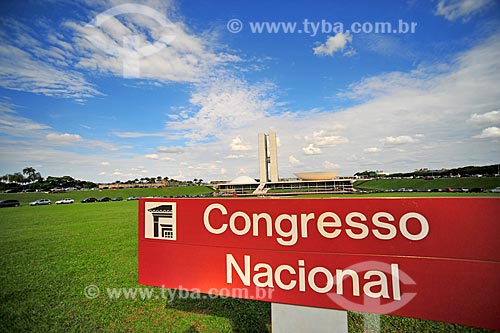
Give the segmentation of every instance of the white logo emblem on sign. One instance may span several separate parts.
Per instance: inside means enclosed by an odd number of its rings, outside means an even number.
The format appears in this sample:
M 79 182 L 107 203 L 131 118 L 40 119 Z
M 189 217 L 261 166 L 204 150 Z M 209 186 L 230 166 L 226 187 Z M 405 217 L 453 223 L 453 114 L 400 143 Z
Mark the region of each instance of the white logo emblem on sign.
M 145 238 L 153 239 L 176 240 L 176 202 L 145 202 L 145 209 L 146 213 L 145 220 Z

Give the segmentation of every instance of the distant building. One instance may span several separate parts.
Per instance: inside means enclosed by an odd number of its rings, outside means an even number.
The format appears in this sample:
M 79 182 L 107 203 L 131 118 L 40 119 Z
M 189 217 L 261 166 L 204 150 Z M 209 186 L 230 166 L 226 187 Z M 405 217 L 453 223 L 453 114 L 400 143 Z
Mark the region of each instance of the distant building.
M 272 132 L 267 135 L 261 132 L 258 136 L 259 173 L 260 177 L 259 181 L 247 176 L 241 176 L 230 182 L 220 182 L 213 185 L 216 191 L 221 195 L 246 195 L 250 196 L 277 195 L 284 195 L 310 193 L 344 193 L 353 191 L 353 179 L 343 177 L 338 179 L 336 171 L 314 172 L 308 172 L 296 173 L 297 179 L 280 180 L 278 174 L 278 158 L 276 133 Z
M 133 184 L 125 183 L 115 183 L 103 184 L 99 184 L 99 188 L 100 190 L 105 189 L 114 189 L 135 188 L 159 188 L 166 187 L 166 183 L 163 179 L 161 182 L 151 183 L 131 183 Z
M 263 183 L 270 181 L 273 182 L 279 182 L 278 170 L 277 147 L 277 140 L 275 132 L 272 132 L 267 135 L 263 133 L 258 134 L 258 150 L 259 160 L 260 182 Z
M 341 179 L 319 180 L 305 181 L 301 180 L 273 182 L 259 183 L 255 181 L 242 183 L 239 181 L 220 184 L 215 185 L 214 188 L 218 191 L 220 195 L 248 195 L 252 196 L 269 195 L 288 195 L 292 194 L 321 193 L 340 193 L 353 192 L 353 179 L 347 178 L 339 178 Z

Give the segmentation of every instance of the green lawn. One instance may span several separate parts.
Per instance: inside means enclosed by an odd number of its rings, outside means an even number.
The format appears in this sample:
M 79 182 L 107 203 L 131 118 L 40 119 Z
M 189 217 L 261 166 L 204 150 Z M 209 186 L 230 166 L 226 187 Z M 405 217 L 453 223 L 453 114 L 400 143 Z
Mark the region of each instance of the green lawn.
M 500 177 L 468 177 L 466 178 L 447 178 L 423 179 L 385 179 L 363 180 L 359 180 L 354 183 L 355 188 L 366 190 L 397 190 L 401 188 L 412 189 L 425 190 L 429 189 L 464 188 L 470 189 L 477 188 L 491 189 L 496 187 L 500 187 Z
M 205 299 L 176 299 L 172 302 L 154 296 L 149 299 L 109 299 L 106 288 L 130 288 L 141 287 L 137 282 L 137 201 L 31 207 L 25 205 L 17 208 L 1 208 L 0 214 L 0 332 L 58 332 L 62 331 L 83 332 L 233 332 L 266 332 L 270 330 L 270 303 L 225 298 Z M 449 324 L 381 315 L 381 332 L 485 332 L 480 330 Z M 356 313 L 349 313 L 350 332 L 363 332 L 363 315 Z M 96 285 L 100 290 L 100 295 L 94 299 L 87 298 L 84 293 L 86 287 Z M 151 288 L 157 296 L 161 294 L 159 288 Z
M 137 201 L 131 202 L 111 202 L 103 204 L 3 208 L 0 212 L 1 223 L 0 264 L 2 268 L 0 279 L 2 287 L 0 293 L 0 331 L 35 331 L 44 332 L 77 331 L 88 332 L 105 331 L 109 332 L 124 331 L 170 331 L 183 332 L 197 330 L 209 332 L 231 332 L 233 326 L 231 314 L 224 316 L 205 314 L 200 310 L 186 311 L 176 308 L 176 303 L 168 303 L 163 299 L 137 300 L 113 300 L 105 295 L 106 288 L 127 288 L 140 287 L 137 280 Z M 94 300 L 86 298 L 83 291 L 87 285 L 99 286 L 102 295 Z M 255 319 L 262 321 L 267 317 Z M 260 306 L 267 308 L 267 303 Z

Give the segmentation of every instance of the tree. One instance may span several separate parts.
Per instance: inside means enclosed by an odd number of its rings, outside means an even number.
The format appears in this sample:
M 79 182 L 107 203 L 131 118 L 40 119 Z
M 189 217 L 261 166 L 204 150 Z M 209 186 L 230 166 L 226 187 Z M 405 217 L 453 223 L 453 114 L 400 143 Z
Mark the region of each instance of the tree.
M 378 175 L 376 171 L 367 171 L 369 170 L 362 172 L 358 172 L 354 174 L 354 176 L 365 177 L 374 178 L 378 176 Z
M 22 171 L 22 173 L 26 176 L 26 180 L 31 183 L 33 183 L 38 182 L 43 180 L 42 176 L 41 176 L 40 172 L 38 172 L 32 167 L 25 167 Z
M 25 167 L 22 171 L 23 174 L 27 176 L 27 178 L 29 178 L 36 173 L 36 170 L 32 167 Z
M 15 174 L 10 175 L 10 181 L 13 182 L 18 183 L 16 184 L 21 184 L 26 182 L 26 178 L 24 177 L 22 173 L 18 172 L 14 173 Z

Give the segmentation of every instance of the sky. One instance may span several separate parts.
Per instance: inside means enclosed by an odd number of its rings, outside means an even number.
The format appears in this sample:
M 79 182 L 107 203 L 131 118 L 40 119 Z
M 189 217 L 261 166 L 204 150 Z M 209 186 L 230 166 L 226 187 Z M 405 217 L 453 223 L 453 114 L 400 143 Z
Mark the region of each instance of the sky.
M 258 178 L 257 134 L 275 131 L 278 137 L 278 164 L 281 178 L 294 177 L 294 172 L 335 170 L 345 177 L 366 170 L 406 172 L 421 168 L 435 169 L 500 163 L 500 3 L 494 0 L 374 1 L 219 1 L 197 0 L 124 2 L 112 0 L 81 0 L 15 1 L 7 0 L 0 3 L 0 174 L 14 173 L 30 165 L 45 176 L 70 175 L 74 178 L 102 182 L 160 176 L 183 180 L 230 180 L 242 175 Z

